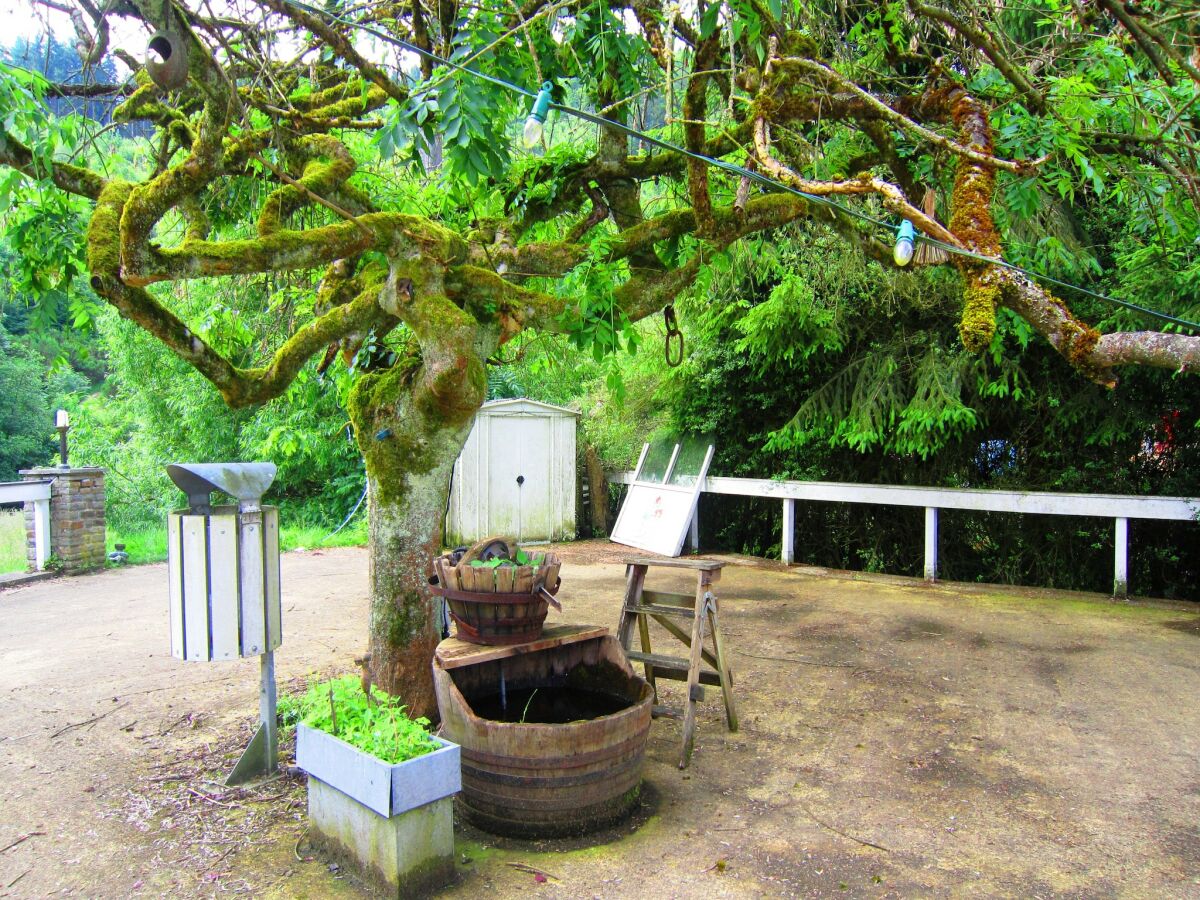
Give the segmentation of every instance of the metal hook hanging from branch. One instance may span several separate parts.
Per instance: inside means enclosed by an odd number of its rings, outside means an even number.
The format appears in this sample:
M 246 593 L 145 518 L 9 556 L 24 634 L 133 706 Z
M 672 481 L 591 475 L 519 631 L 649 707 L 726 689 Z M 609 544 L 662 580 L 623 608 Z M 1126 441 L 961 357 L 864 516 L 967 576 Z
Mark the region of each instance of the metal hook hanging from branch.
M 664 351 L 665 361 L 669 367 L 677 367 L 682 363 L 684 354 L 684 340 L 682 332 L 678 327 L 677 321 L 673 305 L 668 305 L 663 309 L 666 332 Z M 671 343 L 673 338 L 678 338 L 677 351 L 673 359 L 671 349 Z

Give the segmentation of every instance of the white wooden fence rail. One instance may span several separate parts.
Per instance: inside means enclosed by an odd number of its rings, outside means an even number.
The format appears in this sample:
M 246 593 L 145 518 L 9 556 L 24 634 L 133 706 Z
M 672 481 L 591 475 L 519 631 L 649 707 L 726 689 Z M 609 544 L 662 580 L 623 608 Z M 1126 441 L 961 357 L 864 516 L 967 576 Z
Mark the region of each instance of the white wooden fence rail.
M 50 514 L 51 480 L 38 481 L 6 482 L 0 483 L 0 504 L 34 502 L 35 568 L 39 571 L 44 570 L 46 561 L 50 554 Z
M 938 512 L 942 509 L 1100 517 L 1114 519 L 1114 596 L 1128 596 L 1128 520 L 1132 518 L 1195 521 L 1200 517 L 1200 498 L 1062 493 L 876 485 L 830 482 L 785 481 L 709 476 L 702 490 L 707 493 L 780 499 L 783 503 L 782 556 L 783 562 L 792 563 L 794 558 L 795 500 L 804 500 L 918 507 L 925 508 L 925 579 L 937 580 L 939 527 Z M 633 480 L 633 472 L 610 475 L 610 482 L 628 484 Z M 693 547 L 696 528 L 693 522 Z

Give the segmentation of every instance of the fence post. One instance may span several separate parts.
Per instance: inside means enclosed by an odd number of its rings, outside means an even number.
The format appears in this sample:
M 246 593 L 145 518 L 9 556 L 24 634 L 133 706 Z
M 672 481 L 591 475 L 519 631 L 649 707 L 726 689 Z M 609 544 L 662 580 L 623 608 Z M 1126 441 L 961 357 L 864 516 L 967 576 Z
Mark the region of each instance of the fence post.
M 925 580 L 932 582 L 937 581 L 938 571 L 938 540 L 939 510 L 935 507 L 925 507 L 925 551 L 924 574 Z
M 47 560 L 51 552 L 50 541 L 50 499 L 33 500 L 34 563 L 34 570 L 43 572 Z
M 1127 598 L 1129 593 L 1128 576 L 1128 518 L 1118 516 L 1115 520 L 1115 542 L 1114 577 L 1113 596 L 1121 598 Z
M 792 564 L 794 560 L 794 540 L 795 500 L 790 498 L 783 501 L 783 515 L 781 557 L 783 562 L 788 565 Z

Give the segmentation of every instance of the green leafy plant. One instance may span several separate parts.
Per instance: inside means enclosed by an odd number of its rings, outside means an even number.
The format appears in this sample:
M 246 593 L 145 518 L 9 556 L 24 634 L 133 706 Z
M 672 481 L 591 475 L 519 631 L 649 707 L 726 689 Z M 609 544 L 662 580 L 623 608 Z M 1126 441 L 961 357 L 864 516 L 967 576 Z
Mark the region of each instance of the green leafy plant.
M 488 560 L 472 560 L 470 566 L 478 568 L 498 568 L 504 566 L 522 566 L 531 565 L 536 568 L 544 563 L 545 555 L 541 554 L 532 557 L 523 550 L 519 549 L 513 559 L 499 558 Z
M 371 685 L 369 698 L 358 676 L 349 675 L 326 681 L 312 682 L 304 696 L 282 698 L 279 707 L 280 721 L 286 726 L 293 726 L 299 722 L 330 734 L 388 763 L 399 763 L 436 750 L 438 746 L 428 731 L 429 720 L 425 718 L 410 719 L 405 712 L 406 708 L 399 700 Z

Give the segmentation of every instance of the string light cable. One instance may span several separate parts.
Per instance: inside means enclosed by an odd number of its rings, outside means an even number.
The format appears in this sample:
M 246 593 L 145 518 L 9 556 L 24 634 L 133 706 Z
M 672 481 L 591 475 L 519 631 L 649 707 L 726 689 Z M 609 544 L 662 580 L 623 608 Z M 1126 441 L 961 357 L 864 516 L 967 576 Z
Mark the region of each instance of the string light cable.
M 547 108 L 599 126 L 615 129 L 646 144 L 693 159 L 741 178 L 745 178 L 770 190 L 791 194 L 812 203 L 827 207 L 892 233 L 896 232 L 895 226 L 823 196 L 807 193 L 738 164 L 705 155 L 682 146 L 650 135 L 619 122 L 564 104 L 551 101 Z M 918 232 L 916 239 L 954 255 L 1005 268 L 1028 277 L 1074 291 L 1089 297 L 1195 331 L 1200 331 L 1200 324 L 1127 301 L 1041 273 L 1027 269 L 1003 259 L 992 257 L 950 244 Z M 434 53 L 372 26 L 347 19 L 299 0 L 281 0 L 284 4 L 325 20 L 353 28 L 445 67 L 456 70 L 537 102 L 542 91 L 535 92 L 521 86 L 446 59 Z

